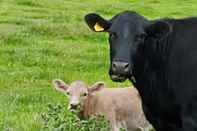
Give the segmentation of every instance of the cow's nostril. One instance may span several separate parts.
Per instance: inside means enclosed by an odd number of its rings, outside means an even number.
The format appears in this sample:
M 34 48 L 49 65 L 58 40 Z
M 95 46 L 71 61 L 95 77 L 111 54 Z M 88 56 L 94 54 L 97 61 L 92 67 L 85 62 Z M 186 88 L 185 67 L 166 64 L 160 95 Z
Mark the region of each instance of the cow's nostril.
M 116 68 L 116 63 L 114 61 L 112 64 L 113 69 L 114 68 Z
M 126 62 L 124 68 L 127 69 L 125 68 L 129 68 L 129 64 L 127 63 Z
M 74 104 L 69 105 L 71 106 L 71 109 L 77 109 L 78 105 L 76 104 L 77 105 Z
M 112 64 L 112 70 L 115 71 L 119 70 L 120 68 L 120 63 L 116 61 L 115 60 Z
M 127 72 L 129 71 L 129 64 L 127 62 L 124 67 L 124 71 Z

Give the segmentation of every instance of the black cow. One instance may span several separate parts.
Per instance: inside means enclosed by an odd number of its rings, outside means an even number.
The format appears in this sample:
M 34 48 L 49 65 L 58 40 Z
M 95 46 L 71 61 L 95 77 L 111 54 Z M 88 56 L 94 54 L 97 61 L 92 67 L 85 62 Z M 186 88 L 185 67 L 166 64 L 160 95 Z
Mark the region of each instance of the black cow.
M 97 32 L 105 32 L 109 33 L 110 57 L 111 62 L 109 73 L 112 80 L 120 82 L 128 79 L 133 82 L 133 83 L 138 90 L 142 98 L 143 108 L 147 118 L 153 125 L 157 131 L 197 131 L 197 18 L 173 19 L 166 19 L 148 20 L 135 12 L 130 11 L 126 11 L 114 16 L 111 20 L 107 20 L 96 14 L 92 13 L 85 16 L 85 21 L 91 29 Z

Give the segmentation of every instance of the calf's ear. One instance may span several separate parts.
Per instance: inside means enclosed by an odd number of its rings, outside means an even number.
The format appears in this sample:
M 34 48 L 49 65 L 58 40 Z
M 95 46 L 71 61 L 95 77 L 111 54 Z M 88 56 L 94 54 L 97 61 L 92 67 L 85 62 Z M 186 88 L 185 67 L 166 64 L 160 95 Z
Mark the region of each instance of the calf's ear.
M 146 32 L 148 35 L 148 36 L 157 38 L 161 38 L 165 36 L 172 31 L 172 28 L 170 24 L 162 20 L 158 21 L 154 21 L 145 28 Z
M 88 91 L 90 94 L 101 90 L 101 89 L 105 88 L 105 86 L 104 82 L 98 82 L 96 83 L 92 86 L 92 87 L 88 89 Z
M 56 79 L 54 80 L 52 81 L 54 82 L 52 82 L 56 90 L 60 91 L 65 93 L 67 90 L 69 86 L 64 83 L 64 81 Z
M 97 14 L 93 13 L 89 13 L 91 14 L 88 14 L 84 17 L 85 21 L 91 30 L 95 31 L 96 32 L 103 32 L 110 28 L 111 24 L 111 23 L 103 18 Z

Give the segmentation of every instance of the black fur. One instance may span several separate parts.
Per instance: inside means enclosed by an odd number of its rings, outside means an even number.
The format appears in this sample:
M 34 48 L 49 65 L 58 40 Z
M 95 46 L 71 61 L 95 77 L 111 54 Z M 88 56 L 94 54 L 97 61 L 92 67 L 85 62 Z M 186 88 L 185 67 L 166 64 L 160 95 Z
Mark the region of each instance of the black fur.
M 130 69 L 126 75 L 124 71 L 123 75 L 121 71 L 114 71 L 110 68 L 109 75 L 125 76 L 120 78 L 120 81 L 125 80 L 124 77 L 130 79 L 138 90 L 142 98 L 143 107 L 146 117 L 153 125 L 157 131 L 197 131 L 197 18 L 173 19 L 148 20 L 142 16 L 134 12 L 125 11 L 119 14 L 110 20 L 104 20 L 111 24 L 106 31 L 110 34 L 109 42 L 110 44 L 110 61 L 113 62 L 114 60 L 123 61 L 129 63 Z

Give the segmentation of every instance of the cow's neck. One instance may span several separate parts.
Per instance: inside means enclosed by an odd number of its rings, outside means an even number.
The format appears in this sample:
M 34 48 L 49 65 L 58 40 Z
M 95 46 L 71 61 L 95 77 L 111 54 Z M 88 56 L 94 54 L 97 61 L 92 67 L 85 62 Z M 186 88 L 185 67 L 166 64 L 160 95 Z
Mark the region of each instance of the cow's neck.
M 95 109 L 94 105 L 95 107 L 94 102 L 94 96 L 90 95 L 86 98 L 88 99 L 85 99 L 83 104 L 82 109 L 79 115 L 80 118 L 87 118 L 91 116 L 93 113 L 94 115 L 95 110 L 93 109 Z
M 134 71 L 133 71 L 136 81 L 135 85 L 140 93 L 144 98 L 145 99 L 148 97 L 154 96 L 155 99 L 155 95 L 160 95 L 159 93 L 157 94 L 150 94 L 152 93 L 156 93 L 153 91 L 158 89 L 156 88 L 160 88 L 165 87 L 165 89 L 160 89 L 161 93 L 163 92 L 161 91 L 166 91 L 169 83 L 168 79 L 168 75 L 169 75 L 167 71 L 168 65 L 168 60 L 167 62 L 170 52 L 170 37 L 168 36 L 167 35 L 165 39 L 159 40 L 148 39 L 141 48 L 140 47 L 138 52 L 139 52 L 134 61 Z

